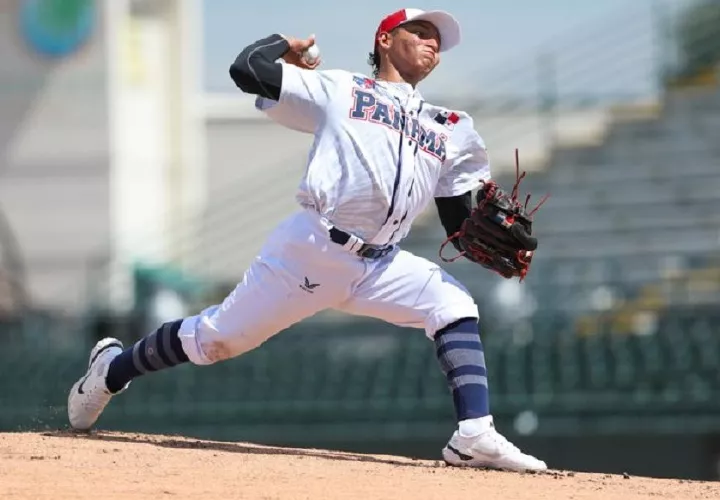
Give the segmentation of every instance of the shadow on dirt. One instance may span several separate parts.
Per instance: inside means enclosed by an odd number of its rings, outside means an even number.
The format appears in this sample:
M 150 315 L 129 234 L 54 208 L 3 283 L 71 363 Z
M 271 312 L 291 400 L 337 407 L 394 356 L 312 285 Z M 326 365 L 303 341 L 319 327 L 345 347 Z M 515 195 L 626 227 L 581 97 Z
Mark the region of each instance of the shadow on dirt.
M 271 455 L 285 455 L 303 458 L 307 457 L 354 462 L 370 462 L 402 467 L 416 467 L 430 469 L 445 467 L 444 463 L 440 461 L 413 461 L 414 459 L 397 460 L 366 455 L 322 450 L 291 448 L 261 445 L 251 445 L 228 442 L 208 441 L 178 436 L 177 438 L 164 436 L 157 436 L 137 434 L 124 434 L 116 432 L 108 433 L 101 431 L 82 432 L 69 430 L 58 430 L 41 433 L 43 436 L 95 440 L 107 442 L 148 444 L 161 447 L 177 449 L 194 449 L 246 454 Z

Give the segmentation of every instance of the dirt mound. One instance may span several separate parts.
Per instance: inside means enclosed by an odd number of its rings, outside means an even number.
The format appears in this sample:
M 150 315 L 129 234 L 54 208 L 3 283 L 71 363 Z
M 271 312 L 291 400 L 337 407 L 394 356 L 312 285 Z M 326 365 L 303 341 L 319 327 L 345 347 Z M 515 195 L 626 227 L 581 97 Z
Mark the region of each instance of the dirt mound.
M 56 498 L 91 499 L 187 497 L 262 499 L 406 499 L 497 498 L 510 499 L 643 499 L 647 498 L 698 499 L 720 499 L 720 483 L 699 482 L 552 471 L 544 474 L 521 474 L 452 468 L 438 461 L 415 460 L 401 457 L 357 454 L 330 451 L 271 447 L 242 443 L 203 441 L 181 437 L 105 432 L 78 434 L 67 432 L 0 433 L 0 498 Z

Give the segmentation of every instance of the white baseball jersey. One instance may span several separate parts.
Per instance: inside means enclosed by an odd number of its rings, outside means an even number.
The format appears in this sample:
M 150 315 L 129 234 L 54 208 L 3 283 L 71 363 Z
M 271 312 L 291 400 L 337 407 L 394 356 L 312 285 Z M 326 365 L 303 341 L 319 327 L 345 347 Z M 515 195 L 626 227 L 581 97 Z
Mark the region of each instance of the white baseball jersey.
M 301 206 L 313 208 L 339 228 L 375 246 L 396 243 L 406 236 L 413 221 L 435 197 L 455 196 L 476 188 L 481 180 L 489 179 L 490 171 L 484 142 L 474 128 L 472 118 L 464 112 L 454 112 L 425 102 L 420 92 L 408 84 L 379 81 L 341 70 L 312 71 L 285 64 L 280 98 L 277 102 L 263 98 L 257 98 L 257 107 L 278 123 L 293 129 L 314 134 L 315 139 L 297 197 Z

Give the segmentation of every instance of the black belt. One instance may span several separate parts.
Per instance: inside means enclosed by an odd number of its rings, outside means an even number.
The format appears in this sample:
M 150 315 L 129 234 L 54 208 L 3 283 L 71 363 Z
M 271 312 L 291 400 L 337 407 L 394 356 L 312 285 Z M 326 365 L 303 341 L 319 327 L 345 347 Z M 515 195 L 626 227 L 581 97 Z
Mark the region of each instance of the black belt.
M 364 258 L 373 259 L 378 259 L 386 255 L 394 249 L 394 245 L 388 245 L 380 247 L 367 244 L 363 244 L 360 249 L 355 252 L 358 255 Z M 350 239 L 350 235 L 344 231 L 338 229 L 332 226 L 329 231 L 331 241 L 337 244 L 344 246 Z

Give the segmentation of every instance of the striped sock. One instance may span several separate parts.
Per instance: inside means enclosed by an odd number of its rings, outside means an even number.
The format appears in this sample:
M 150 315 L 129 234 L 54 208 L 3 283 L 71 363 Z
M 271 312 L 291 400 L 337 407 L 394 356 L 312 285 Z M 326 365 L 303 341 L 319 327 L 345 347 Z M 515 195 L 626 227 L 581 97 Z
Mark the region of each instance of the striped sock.
M 189 360 L 182 347 L 178 333 L 182 320 L 165 323 L 161 327 L 142 339 L 113 359 L 109 367 L 106 379 L 106 385 L 111 394 L 119 391 L 134 378 L 141 375 L 178 365 Z
M 486 368 L 483 348 L 478 330 L 477 319 L 473 318 L 465 318 L 457 321 L 438 331 L 435 337 L 436 354 L 451 391 L 458 421 L 482 417 L 489 415 L 489 393 Z

